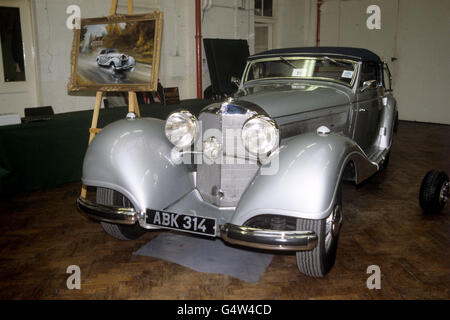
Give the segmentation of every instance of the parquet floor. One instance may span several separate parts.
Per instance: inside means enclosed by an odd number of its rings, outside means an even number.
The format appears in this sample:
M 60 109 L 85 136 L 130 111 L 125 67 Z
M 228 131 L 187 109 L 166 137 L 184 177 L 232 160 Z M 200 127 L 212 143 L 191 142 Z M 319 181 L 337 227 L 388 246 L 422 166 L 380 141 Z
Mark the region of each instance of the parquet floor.
M 179 265 L 149 257 L 132 255 L 135 251 L 159 233 L 147 233 L 139 241 L 125 242 L 113 239 L 103 232 L 99 224 L 80 215 L 75 208 L 75 201 L 81 187 L 78 182 L 56 188 L 18 196 L 0 204 L 0 299 L 450 299 L 450 205 L 440 215 L 432 216 L 423 215 L 418 204 L 418 191 L 422 177 L 430 168 L 438 168 L 450 172 L 450 126 L 401 122 L 393 147 L 389 168 L 360 187 L 344 186 L 344 224 L 341 235 L 336 265 L 325 279 L 312 279 L 298 273 L 293 255 L 276 255 L 258 284 L 250 284 L 225 275 L 200 273 Z M 67 277 L 66 268 L 70 265 L 78 265 L 81 269 L 81 290 L 69 290 L 66 286 Z M 382 273 L 380 290 L 369 290 L 366 286 L 368 265 L 379 265 Z

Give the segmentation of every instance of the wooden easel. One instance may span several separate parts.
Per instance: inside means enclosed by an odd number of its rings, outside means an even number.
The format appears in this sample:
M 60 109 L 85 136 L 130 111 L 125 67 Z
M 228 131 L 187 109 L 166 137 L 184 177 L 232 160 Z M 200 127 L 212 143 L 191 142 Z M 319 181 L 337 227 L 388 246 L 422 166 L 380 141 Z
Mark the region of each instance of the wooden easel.
M 99 113 L 103 92 L 101 91 L 97 91 L 92 120 L 91 127 L 89 130 L 90 134 L 89 139 L 89 144 L 91 143 L 97 133 L 101 131 L 101 129 L 97 128 Z M 128 112 L 136 113 L 137 116 L 140 117 L 140 112 L 136 94 L 137 93 L 133 91 L 128 91 Z M 117 6 L 118 0 L 111 0 L 110 16 L 116 15 Z M 130 16 L 133 12 L 133 0 L 128 0 L 128 5 L 127 12 Z M 86 198 L 87 192 L 87 187 L 82 184 L 81 195 L 82 198 Z

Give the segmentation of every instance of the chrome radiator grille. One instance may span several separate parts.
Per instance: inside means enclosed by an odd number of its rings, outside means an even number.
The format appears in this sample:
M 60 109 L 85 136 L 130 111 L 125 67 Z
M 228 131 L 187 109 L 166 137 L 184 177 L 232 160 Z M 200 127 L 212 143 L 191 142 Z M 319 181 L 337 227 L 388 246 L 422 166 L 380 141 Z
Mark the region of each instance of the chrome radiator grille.
M 259 167 L 254 161 L 252 162 L 245 158 L 245 149 L 240 140 L 240 136 L 225 135 L 227 129 L 233 129 L 240 130 L 245 122 L 252 114 L 248 112 L 236 113 L 228 113 L 217 110 L 214 112 L 202 112 L 199 117 L 203 133 L 202 142 L 213 136 L 222 144 L 222 153 L 219 159 L 219 163 L 211 164 L 203 163 L 197 165 L 197 188 L 204 200 L 217 206 L 228 207 L 232 207 L 236 206 L 245 190 L 254 177 Z

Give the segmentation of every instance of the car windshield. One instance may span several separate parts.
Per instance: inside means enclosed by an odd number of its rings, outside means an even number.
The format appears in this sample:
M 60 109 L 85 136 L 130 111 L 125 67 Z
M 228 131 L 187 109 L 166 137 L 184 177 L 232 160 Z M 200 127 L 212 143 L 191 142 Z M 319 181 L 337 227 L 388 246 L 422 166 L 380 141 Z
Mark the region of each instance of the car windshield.
M 245 82 L 266 79 L 281 79 L 285 78 L 294 79 L 307 79 L 328 80 L 341 83 L 352 86 L 356 75 L 356 68 L 357 62 L 345 59 L 338 59 L 327 57 L 275 57 L 252 61 L 245 78 Z

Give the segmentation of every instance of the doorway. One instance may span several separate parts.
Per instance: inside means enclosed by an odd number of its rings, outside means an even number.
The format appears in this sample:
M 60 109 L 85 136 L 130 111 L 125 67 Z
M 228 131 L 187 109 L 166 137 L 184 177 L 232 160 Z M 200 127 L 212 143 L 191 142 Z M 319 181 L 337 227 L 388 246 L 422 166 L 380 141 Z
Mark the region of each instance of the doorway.
M 23 115 L 24 108 L 38 106 L 38 101 L 35 58 L 34 52 L 31 10 L 30 0 L 0 0 L 0 109 L 0 114 L 5 113 L 17 113 Z
M 273 35 L 272 37 L 273 30 L 273 28 L 272 24 L 264 23 L 255 23 L 255 54 L 272 49 L 272 43 Z

